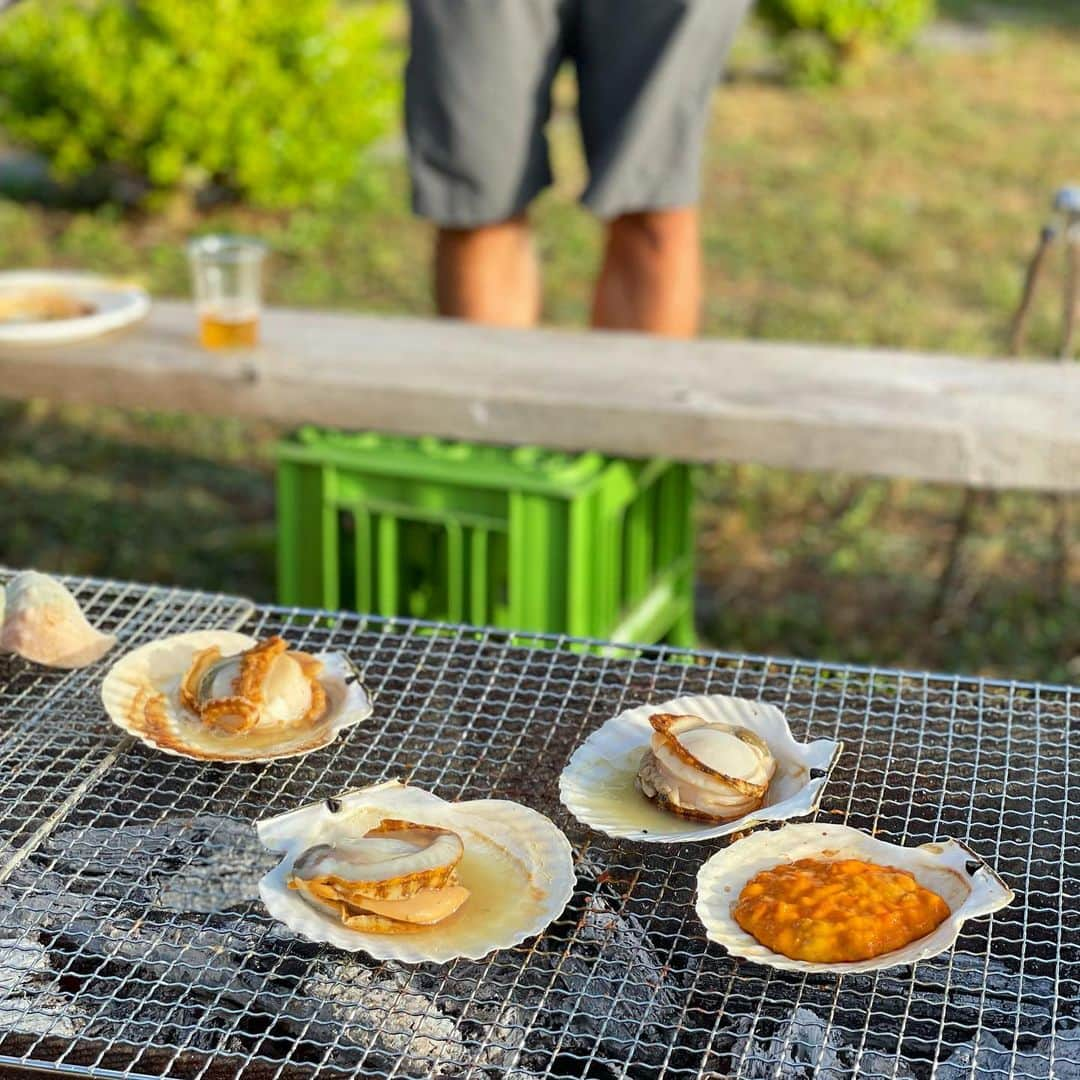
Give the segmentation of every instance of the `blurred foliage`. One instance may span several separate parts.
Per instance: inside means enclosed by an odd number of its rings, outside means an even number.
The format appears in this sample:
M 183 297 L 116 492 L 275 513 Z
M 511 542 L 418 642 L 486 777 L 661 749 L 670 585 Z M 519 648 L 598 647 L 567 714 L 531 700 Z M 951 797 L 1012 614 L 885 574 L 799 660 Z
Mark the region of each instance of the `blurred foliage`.
M 795 81 L 808 84 L 824 84 L 840 81 L 861 67 L 878 52 L 907 44 L 934 15 L 935 0 L 758 0 L 758 14 L 781 40 L 780 49 L 790 77 Z
M 114 193 L 125 185 L 129 194 L 197 193 L 213 186 L 267 209 L 326 202 L 356 175 L 359 152 L 394 127 L 398 113 L 400 56 L 387 35 L 395 5 L 382 3 L 338 9 L 330 0 L 42 0 L 20 6 L 5 19 L 0 40 L 0 124 L 10 142 L 45 155 L 58 179 L 103 175 Z

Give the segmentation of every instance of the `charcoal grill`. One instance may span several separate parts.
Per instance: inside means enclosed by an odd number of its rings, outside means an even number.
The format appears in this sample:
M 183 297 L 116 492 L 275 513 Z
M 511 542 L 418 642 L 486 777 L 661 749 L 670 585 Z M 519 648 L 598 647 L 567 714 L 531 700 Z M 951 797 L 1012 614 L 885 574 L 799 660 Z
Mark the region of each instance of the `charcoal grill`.
M 83 579 L 69 581 L 94 623 L 121 635 L 122 648 L 177 631 L 211 626 L 285 635 L 304 649 L 346 649 L 377 696 L 374 721 L 317 754 L 268 765 L 224 767 L 157 755 L 110 726 L 97 701 L 101 668 L 71 673 L 44 671 L 9 656 L 0 663 L 0 1064 L 100 1077 L 273 1078 L 324 1076 L 672 1080 L 695 1077 L 1034 1078 L 1080 1076 L 1080 806 L 1075 692 L 1065 688 L 658 648 L 611 651 L 582 642 L 248 604 L 228 597 Z M 967 926 L 954 950 L 930 961 L 862 977 L 797 976 L 735 961 L 707 942 L 693 912 L 695 869 L 721 842 L 677 848 L 614 842 L 578 826 L 557 805 L 556 776 L 584 735 L 625 706 L 699 692 L 734 693 L 771 701 L 787 711 L 797 737 L 840 737 L 847 747 L 818 814 L 910 844 L 957 836 L 986 856 L 1019 893 L 1012 908 Z M 389 777 L 405 778 L 449 798 L 511 797 L 552 815 L 574 845 L 580 887 L 565 914 L 542 937 L 482 961 L 400 968 L 306 943 L 269 919 L 256 897 L 255 881 L 275 861 L 254 838 L 253 819 Z

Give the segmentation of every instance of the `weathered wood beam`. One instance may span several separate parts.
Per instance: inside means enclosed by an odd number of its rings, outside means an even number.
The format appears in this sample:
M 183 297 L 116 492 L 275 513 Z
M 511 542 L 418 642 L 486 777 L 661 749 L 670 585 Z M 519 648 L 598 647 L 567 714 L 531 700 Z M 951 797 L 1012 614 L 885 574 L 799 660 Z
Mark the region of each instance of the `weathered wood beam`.
M 261 348 L 247 353 L 207 354 L 194 343 L 194 311 L 184 302 L 157 302 L 146 323 L 126 333 L 68 347 L 0 347 L 0 396 L 251 417 L 516 444 L 531 443 L 571 450 L 589 448 L 630 456 L 660 455 L 691 462 L 754 462 L 790 468 L 901 476 L 982 487 L 1080 491 L 1080 365 L 976 359 L 882 350 L 723 341 L 674 342 L 623 334 L 501 330 L 449 322 L 287 310 L 266 313 Z

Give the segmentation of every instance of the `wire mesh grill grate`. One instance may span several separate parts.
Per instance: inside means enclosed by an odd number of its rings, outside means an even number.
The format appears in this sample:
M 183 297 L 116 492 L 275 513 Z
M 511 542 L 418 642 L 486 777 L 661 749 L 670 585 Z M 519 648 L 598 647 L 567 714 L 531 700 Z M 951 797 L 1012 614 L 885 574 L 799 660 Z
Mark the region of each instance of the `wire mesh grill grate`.
M 117 627 L 124 645 L 196 626 L 236 626 L 258 635 L 277 631 L 304 649 L 346 649 L 377 696 L 375 720 L 322 752 L 266 766 L 209 766 L 155 754 L 110 728 L 97 703 L 100 670 L 56 675 L 0 658 L 0 1032 L 0 1063 L 45 1063 L 77 1075 L 275 1078 L 313 1076 L 512 1078 L 867 1077 L 1080 1076 L 1080 807 L 1074 698 L 1068 689 L 656 649 L 608 653 L 555 639 L 539 649 L 503 633 L 249 606 L 227 598 L 98 582 L 73 582 L 93 622 Z M 1020 894 L 1012 908 L 967 926 L 955 950 L 914 967 L 849 978 L 792 975 L 733 960 L 705 941 L 693 909 L 695 870 L 720 842 L 679 849 L 614 842 L 580 827 L 557 805 L 557 775 L 582 736 L 622 708 L 696 691 L 758 696 L 787 710 L 797 738 L 835 736 L 847 745 L 819 815 L 911 844 L 955 835 L 985 855 Z M 271 921 L 254 897 L 256 880 L 275 860 L 255 840 L 252 820 L 394 776 L 454 798 L 511 797 L 551 815 L 574 844 L 580 886 L 569 908 L 544 936 L 483 961 L 401 968 L 309 944 Z

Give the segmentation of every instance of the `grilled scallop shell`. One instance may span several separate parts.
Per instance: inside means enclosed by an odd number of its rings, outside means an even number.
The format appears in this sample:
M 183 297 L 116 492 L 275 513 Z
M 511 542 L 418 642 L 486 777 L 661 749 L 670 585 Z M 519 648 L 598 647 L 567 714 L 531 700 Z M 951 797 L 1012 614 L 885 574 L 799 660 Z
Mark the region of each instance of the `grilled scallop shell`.
M 362 951 L 379 960 L 396 960 L 403 963 L 445 962 L 464 957 L 477 960 L 498 949 L 510 948 L 543 931 L 565 908 L 576 887 L 571 848 L 563 833 L 544 815 L 518 804 L 498 799 L 450 803 L 427 791 L 390 781 L 257 822 L 258 837 L 268 849 L 283 854 L 280 864 L 260 881 L 259 893 L 270 914 L 302 937 L 353 951 Z M 340 913 L 296 887 L 296 876 L 312 876 L 311 860 L 334 858 L 344 875 L 363 873 L 348 869 L 348 846 L 373 831 L 382 838 L 393 840 L 394 831 L 387 822 L 427 828 L 461 838 L 461 858 L 443 857 L 428 871 L 453 870 L 453 883 L 469 891 L 469 896 L 451 915 L 435 924 L 400 933 L 345 925 Z
M 759 831 L 743 837 L 709 858 L 698 872 L 696 910 L 710 940 L 721 944 L 730 954 L 783 970 L 848 974 L 873 971 L 916 962 L 942 953 L 954 945 L 966 920 L 990 914 L 1010 904 L 1015 895 L 990 866 L 960 841 L 950 839 L 910 848 L 892 844 L 846 826 L 815 823 L 795 823 L 773 831 Z M 771 951 L 738 925 L 731 911 L 746 883 L 759 872 L 804 858 L 855 859 L 908 871 L 919 884 L 941 896 L 952 914 L 932 932 L 900 949 L 866 960 L 839 964 L 825 964 L 793 959 Z
M 813 813 L 842 748 L 841 742 L 823 739 L 806 744 L 795 741 L 784 713 L 774 706 L 753 700 L 718 695 L 699 695 L 633 708 L 606 721 L 576 749 L 560 778 L 560 799 L 577 820 L 612 837 L 658 843 L 680 843 L 702 841 L 749 828 L 760 822 L 781 820 Z M 642 761 L 655 733 L 653 719 L 665 715 L 695 717 L 706 722 L 741 729 L 763 742 L 776 763 L 761 804 L 739 817 L 719 822 L 694 820 L 654 805 L 635 788 Z
M 149 643 L 125 655 L 113 665 L 102 684 L 102 699 L 109 717 L 120 727 L 154 749 L 199 760 L 240 763 L 266 761 L 304 754 L 328 745 L 344 729 L 367 718 L 372 712 L 371 700 L 348 659 L 341 653 L 306 654 L 291 651 L 274 640 L 261 643 L 246 635 L 227 631 L 195 631 Z

